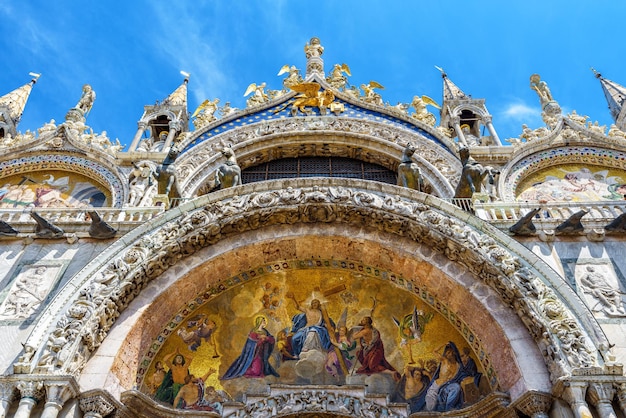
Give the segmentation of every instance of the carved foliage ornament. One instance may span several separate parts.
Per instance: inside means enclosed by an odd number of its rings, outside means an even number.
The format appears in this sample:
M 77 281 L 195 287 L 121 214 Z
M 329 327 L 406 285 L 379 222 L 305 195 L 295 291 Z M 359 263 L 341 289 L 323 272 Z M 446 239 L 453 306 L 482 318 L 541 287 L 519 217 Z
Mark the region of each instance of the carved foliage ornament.
M 50 333 L 46 349 L 36 358 L 40 373 L 77 374 L 92 352 L 100 345 L 118 316 L 148 283 L 182 259 L 226 237 L 267 226 L 300 223 L 339 223 L 371 228 L 406 237 L 427 245 L 462 265 L 496 291 L 504 301 L 516 311 L 542 350 L 547 364 L 557 364 L 550 369 L 553 380 L 570 372 L 571 368 L 592 366 L 597 362 L 578 321 L 547 286 L 516 257 L 489 236 L 424 204 L 397 196 L 393 197 L 367 190 L 338 187 L 313 186 L 256 192 L 244 195 L 237 195 L 218 201 L 208 201 L 207 205 L 194 211 L 182 211 L 183 215 L 164 224 L 152 233 L 143 235 L 133 245 L 118 256 L 89 280 Z

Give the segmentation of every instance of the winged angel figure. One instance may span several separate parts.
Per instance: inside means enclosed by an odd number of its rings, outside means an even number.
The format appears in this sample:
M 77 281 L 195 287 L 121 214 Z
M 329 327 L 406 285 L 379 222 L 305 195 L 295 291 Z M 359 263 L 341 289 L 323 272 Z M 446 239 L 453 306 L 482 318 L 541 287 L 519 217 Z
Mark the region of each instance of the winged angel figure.
M 292 116 L 296 115 L 298 110 L 304 114 L 309 116 L 312 112 L 311 109 L 306 109 L 306 107 L 318 107 L 320 111 L 320 114 L 325 115 L 328 108 L 335 99 L 335 97 L 331 90 L 320 90 L 321 88 L 320 84 L 313 82 L 305 82 L 290 86 L 290 89 L 300 93 L 293 100 L 288 102 L 283 106 L 275 111 L 275 114 L 283 110 L 291 103 L 292 105 L 291 112 Z

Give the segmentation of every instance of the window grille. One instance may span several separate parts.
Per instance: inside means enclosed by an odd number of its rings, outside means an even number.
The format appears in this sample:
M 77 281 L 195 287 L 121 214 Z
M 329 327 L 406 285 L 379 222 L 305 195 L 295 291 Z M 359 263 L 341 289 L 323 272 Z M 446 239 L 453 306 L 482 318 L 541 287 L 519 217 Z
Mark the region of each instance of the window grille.
M 276 179 L 311 177 L 343 177 L 377 181 L 396 185 L 397 177 L 396 173 L 380 165 L 342 157 L 300 157 L 275 160 L 245 169 L 242 173 L 243 184 Z

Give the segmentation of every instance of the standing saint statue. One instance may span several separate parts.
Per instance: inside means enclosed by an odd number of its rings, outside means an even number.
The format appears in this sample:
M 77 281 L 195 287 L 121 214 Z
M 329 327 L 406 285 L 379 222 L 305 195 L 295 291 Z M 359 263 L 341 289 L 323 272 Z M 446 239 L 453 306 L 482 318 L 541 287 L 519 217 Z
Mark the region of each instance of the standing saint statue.
M 85 84 L 82 89 L 83 93 L 76 106 L 76 110 L 77 109 L 82 112 L 83 116 L 85 116 L 88 114 L 92 107 L 96 97 L 96 93 L 89 84 Z

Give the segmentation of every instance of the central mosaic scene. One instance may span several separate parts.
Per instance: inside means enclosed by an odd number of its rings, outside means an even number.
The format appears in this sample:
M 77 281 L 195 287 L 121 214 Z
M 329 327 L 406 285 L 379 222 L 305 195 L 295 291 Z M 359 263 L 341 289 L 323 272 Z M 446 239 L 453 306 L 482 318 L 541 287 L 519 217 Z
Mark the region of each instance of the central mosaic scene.
M 389 281 L 356 271 L 332 269 L 303 269 L 278 271 L 230 288 L 192 311 L 184 310 L 170 323 L 170 328 L 161 334 L 162 344 L 144 375 L 142 391 L 160 402 L 177 408 L 221 412 L 223 402 L 242 400 L 244 394 L 266 393 L 268 385 L 366 385 L 369 393 L 388 394 L 392 402 L 408 403 L 412 411 L 444 411 L 470 405 L 492 390 L 474 350 L 467 341 L 445 317 L 414 294 L 406 290 L 399 299 L 396 285 L 389 287 Z

